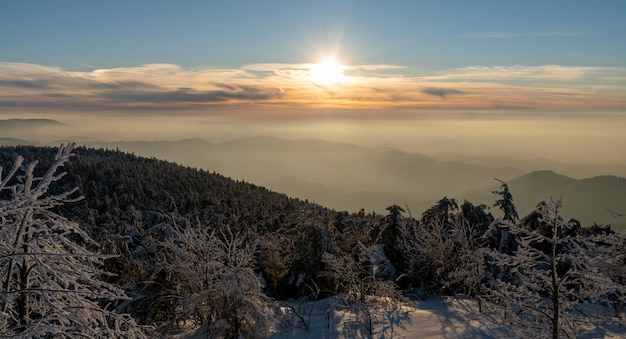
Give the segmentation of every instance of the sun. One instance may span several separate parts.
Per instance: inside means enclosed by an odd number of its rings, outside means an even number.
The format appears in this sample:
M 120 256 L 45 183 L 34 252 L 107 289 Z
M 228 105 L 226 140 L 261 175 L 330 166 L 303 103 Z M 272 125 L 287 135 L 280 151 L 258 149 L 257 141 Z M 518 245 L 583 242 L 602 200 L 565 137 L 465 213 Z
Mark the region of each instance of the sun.
M 310 70 L 310 79 L 315 83 L 324 85 L 328 86 L 336 83 L 340 83 L 345 81 L 345 77 L 344 73 L 345 66 L 341 65 L 334 57 L 328 57 L 323 60 L 319 63 L 311 65 Z

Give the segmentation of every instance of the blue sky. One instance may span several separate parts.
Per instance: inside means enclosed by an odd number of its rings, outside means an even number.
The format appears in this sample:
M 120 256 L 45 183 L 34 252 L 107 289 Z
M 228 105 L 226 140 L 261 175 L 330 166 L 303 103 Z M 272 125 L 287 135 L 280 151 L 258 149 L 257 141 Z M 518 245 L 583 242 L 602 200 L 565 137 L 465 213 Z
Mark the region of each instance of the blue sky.
M 172 63 L 186 68 L 201 67 L 235 67 L 247 64 L 271 62 L 286 63 L 315 62 L 318 55 L 335 49 L 345 62 L 404 65 L 424 70 L 454 68 L 470 65 L 546 65 L 624 66 L 626 62 L 626 1 L 313 1 L 62 1 L 6 1 L 0 14 L 0 60 L 58 66 L 69 69 L 116 67 L 125 67 L 153 63 Z
M 224 139 L 262 134 L 289 137 L 309 137 L 404 148 L 421 152 L 423 145 L 441 145 L 432 151 L 445 152 L 447 148 L 463 152 L 509 152 L 504 146 L 494 148 L 506 130 L 528 157 L 551 141 L 544 154 L 566 154 L 570 160 L 582 151 L 604 161 L 625 159 L 626 99 L 626 1 L 222 1 L 57 1 L 5 1 L 0 4 L 0 118 L 54 118 L 77 127 L 72 134 L 107 139 L 150 138 L 171 139 L 193 136 Z

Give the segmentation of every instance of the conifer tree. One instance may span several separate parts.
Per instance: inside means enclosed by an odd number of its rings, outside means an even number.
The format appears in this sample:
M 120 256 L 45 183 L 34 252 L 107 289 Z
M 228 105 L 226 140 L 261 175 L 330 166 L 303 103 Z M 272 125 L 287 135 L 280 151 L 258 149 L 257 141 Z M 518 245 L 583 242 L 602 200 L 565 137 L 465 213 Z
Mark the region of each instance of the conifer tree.
M 111 307 L 116 301 L 128 299 L 122 290 L 102 280 L 108 274 L 100 269 L 108 257 L 89 251 L 88 247 L 96 244 L 77 224 L 51 211 L 55 207 L 82 199 L 75 196 L 76 188 L 56 194 L 49 194 L 50 186 L 64 176 L 65 172 L 57 173 L 73 154 L 74 144 L 60 146 L 52 164 L 41 177 L 36 174 L 37 160 L 25 165 L 23 157 L 18 157 L 5 177 L 0 168 L 0 269 L 0 337 L 120 337 L 131 338 L 143 336 L 132 318 L 115 312 Z
M 502 197 L 495 202 L 494 206 L 499 207 L 503 211 L 504 215 L 503 219 L 509 221 L 515 221 L 519 220 L 519 216 L 516 210 L 515 206 L 513 202 L 513 196 L 509 190 L 508 185 L 503 181 L 498 179 L 494 179 L 501 183 L 500 190 L 491 192 Z
M 447 196 L 442 197 L 436 204 L 425 211 L 422 215 L 421 224 L 426 225 L 438 223 L 445 224 L 451 222 L 450 218 L 451 214 L 459 209 L 456 199 L 451 198 L 447 198 Z
M 513 201 L 513 197 L 507 185 L 503 180 L 495 179 L 501 183 L 500 190 L 491 192 L 501 196 L 501 198 L 496 201 L 494 205 L 495 207 L 499 207 L 504 213 L 504 218 L 496 220 L 493 225 L 499 234 L 499 241 L 498 252 L 501 253 L 505 251 L 511 252 L 511 243 L 512 239 L 510 239 L 510 227 L 520 220 Z
M 407 220 L 402 214 L 406 210 L 395 204 L 386 208 L 389 212 L 384 221 L 383 227 L 374 243 L 381 243 L 383 252 L 382 254 L 388 258 L 390 263 L 393 267 L 393 271 L 405 271 L 405 265 L 402 251 L 399 245 L 401 232 L 406 226 Z M 394 275 L 391 279 L 395 279 Z
M 585 324 L 589 325 L 597 323 L 598 317 L 605 315 L 613 309 L 609 306 L 618 302 L 619 297 L 623 295 L 624 286 L 613 281 L 604 268 L 617 266 L 624 254 L 616 249 L 623 244 L 623 239 L 614 233 L 603 233 L 590 236 L 570 231 L 575 223 L 563 221 L 560 215 L 563 201 L 559 200 L 540 205 L 541 220 L 547 233 L 542 233 L 541 229 L 523 228 L 516 223 L 510 223 L 510 232 L 516 235 L 518 246 L 514 254 L 492 252 L 493 263 L 507 273 L 494 278 L 486 288 L 489 308 L 507 323 L 511 324 L 515 333 L 521 337 L 530 337 L 534 336 L 558 338 L 563 337 L 575 337 L 583 330 Z

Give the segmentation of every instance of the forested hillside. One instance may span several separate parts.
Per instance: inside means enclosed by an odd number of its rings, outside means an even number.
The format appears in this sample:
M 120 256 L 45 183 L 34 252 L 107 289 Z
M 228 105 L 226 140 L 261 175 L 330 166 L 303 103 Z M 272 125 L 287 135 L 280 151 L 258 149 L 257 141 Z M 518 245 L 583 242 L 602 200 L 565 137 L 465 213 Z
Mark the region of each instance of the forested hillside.
M 276 232 L 294 232 L 297 226 L 301 231 L 305 224 L 315 225 L 325 223 L 335 218 L 335 212 L 248 183 L 235 181 L 218 174 L 181 166 L 164 161 L 139 157 L 118 151 L 77 148 L 75 157 L 64 166 L 67 173 L 52 190 L 52 194 L 76 186 L 85 199 L 59 208 L 59 213 L 77 222 L 97 240 L 103 242 L 115 237 L 132 241 L 125 245 L 135 251 L 143 232 L 157 229 L 164 232 L 175 225 L 186 227 L 203 227 L 212 228 L 226 226 L 235 230 L 249 230 L 260 235 Z M 0 165 L 7 169 L 18 154 L 29 160 L 39 159 L 39 170 L 43 170 L 51 163 L 56 152 L 55 148 L 20 146 L 12 148 L 2 148 Z M 307 234 L 296 234 L 300 237 Z
M 524 334 L 524 323 L 534 319 L 538 333 L 578 333 L 585 328 L 573 325 L 588 321 L 577 312 L 588 303 L 616 306 L 604 313 L 622 317 L 621 300 L 626 274 L 623 270 L 623 240 L 608 227 L 583 228 L 576 220 L 565 221 L 560 217 L 560 201 L 541 202 L 536 211 L 525 217 L 517 215 L 512 194 L 504 181 L 493 197 L 496 215 L 492 215 L 487 207 L 444 197 L 426 211 L 412 211 L 397 205 L 388 206 L 384 215 L 340 212 L 208 172 L 111 150 L 77 148 L 60 160 L 57 149 L 23 146 L 0 148 L 1 186 L 0 195 L 3 238 L 0 259 L 16 266 L 14 258 L 37 257 L 39 261 L 27 261 L 34 267 L 45 265 L 48 255 L 33 250 L 40 239 L 63 239 L 65 245 L 54 247 L 56 256 L 74 256 L 84 249 L 102 256 L 104 283 L 124 291 L 126 298 L 119 294 L 109 317 L 128 314 L 146 334 L 167 336 L 184 324 L 201 327 L 216 337 L 263 337 L 275 332 L 280 325 L 308 327 L 304 311 L 278 302 L 291 298 L 317 299 L 331 297 L 336 301 L 327 312 L 357 312 L 360 325 L 367 327 L 382 299 L 390 308 L 403 299 L 461 293 L 486 303 L 495 314 L 517 312 L 516 322 Z M 24 311 L 31 293 L 41 293 L 37 285 L 29 292 L 7 283 L 2 286 L 6 294 L 20 296 L 13 312 L 13 299 L 1 299 L 0 333 L 26 333 L 42 314 Z M 0 271 L 5 282 L 29 273 L 25 262 L 7 271 Z M 32 225 L 44 231 L 31 231 L 30 243 L 18 246 L 22 227 Z M 539 312 L 524 314 L 524 299 L 542 300 Z M 38 181 L 51 186 L 34 198 L 27 188 Z M 80 229 L 54 226 L 64 222 L 57 214 L 75 222 Z M 557 281 L 526 281 L 523 272 Z M 42 201 L 35 213 L 30 211 L 30 202 Z M 13 166 L 21 155 L 29 166 Z M 559 316 L 568 320 L 558 323 Z
M 206 223 L 224 219 L 232 223 L 243 223 L 262 225 L 270 230 L 278 228 L 286 216 L 302 209 L 305 203 L 248 183 L 234 181 L 215 173 L 183 167 L 169 162 L 139 157 L 118 151 L 86 149 L 80 147 L 76 152 L 76 157 L 65 166 L 68 175 L 60 182 L 64 187 L 77 186 L 86 199 L 72 206 L 67 206 L 67 213 L 73 214 L 89 227 L 102 227 L 132 219 L 137 211 L 165 214 L 173 213 Z M 3 165 L 10 164 L 18 153 L 27 159 L 38 159 L 43 169 L 50 163 L 55 152 L 53 148 L 30 147 L 25 146 L 2 150 L 1 159 Z

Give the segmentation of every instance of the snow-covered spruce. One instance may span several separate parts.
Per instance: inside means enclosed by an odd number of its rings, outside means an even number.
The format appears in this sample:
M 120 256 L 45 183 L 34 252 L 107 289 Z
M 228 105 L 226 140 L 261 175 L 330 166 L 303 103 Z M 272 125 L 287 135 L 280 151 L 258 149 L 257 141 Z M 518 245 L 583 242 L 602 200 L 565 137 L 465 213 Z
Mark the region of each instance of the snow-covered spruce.
M 0 168 L 0 337 L 18 337 L 113 338 L 118 337 L 131 338 L 144 337 L 134 320 L 128 315 L 115 313 L 111 305 L 127 297 L 122 290 L 102 280 L 107 273 L 100 269 L 108 256 L 97 254 L 87 249 L 86 245 L 95 245 L 94 241 L 74 223 L 52 212 L 53 207 L 79 200 L 83 197 L 75 197 L 76 188 L 54 195 L 49 194 L 50 185 L 64 176 L 65 172 L 57 173 L 73 154 L 74 144 L 60 146 L 52 164 L 42 176 L 36 176 L 37 160 L 25 165 L 23 157 L 18 157 L 10 170 L 3 176 Z
M 539 228 L 523 227 L 511 220 L 507 220 L 509 231 L 517 241 L 517 249 L 513 254 L 501 253 L 494 250 L 491 254 L 493 263 L 499 268 L 499 272 L 483 290 L 487 301 L 485 305 L 494 314 L 500 316 L 503 322 L 510 324 L 513 331 L 522 338 L 534 336 L 558 338 L 563 337 L 573 337 L 589 327 L 613 321 L 622 321 L 621 314 L 615 312 L 617 305 L 623 305 L 624 285 L 616 282 L 608 275 L 612 272 L 606 268 L 618 267 L 623 260 L 623 239 L 615 233 L 601 233 L 593 235 L 586 235 L 576 228 L 576 223 L 564 221 L 560 215 L 562 200 L 540 204 L 538 211 L 541 215 Z

